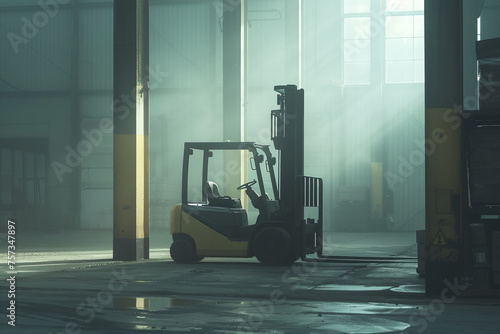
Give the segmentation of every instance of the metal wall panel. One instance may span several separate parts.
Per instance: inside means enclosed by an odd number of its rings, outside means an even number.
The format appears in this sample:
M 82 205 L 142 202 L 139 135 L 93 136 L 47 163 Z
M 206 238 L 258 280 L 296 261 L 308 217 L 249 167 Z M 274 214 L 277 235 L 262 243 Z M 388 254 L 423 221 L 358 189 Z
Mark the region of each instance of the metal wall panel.
M 81 93 L 79 99 L 79 110 L 81 117 L 81 142 L 85 142 L 90 145 L 91 154 L 83 158 L 80 171 L 81 193 L 81 226 L 85 228 L 112 228 L 113 170 L 113 138 L 108 128 L 104 128 L 102 122 L 113 121 L 112 116 L 113 96 L 112 98 L 113 80 L 113 7 L 110 1 L 99 3 L 88 2 L 79 6 L 78 15 L 78 51 L 79 89 Z
M 113 9 L 112 4 L 99 6 L 93 5 L 80 6 L 78 13 L 79 27 L 78 47 L 79 53 L 78 59 L 79 77 L 79 88 L 82 90 L 110 90 L 114 87 L 112 82 L 113 66 Z
M 80 115 L 82 118 L 91 117 L 107 117 L 111 118 L 113 114 L 113 97 L 111 91 L 103 91 L 105 92 L 91 93 L 81 94 L 79 99 L 79 103 Z
M 82 212 L 81 213 L 81 228 L 102 228 L 107 229 L 112 228 L 113 212 L 112 208 L 109 204 L 112 200 L 112 190 L 90 189 L 82 190 L 81 197 Z M 93 208 L 90 210 L 84 210 L 84 208 Z
M 113 122 L 112 113 L 112 93 L 100 92 L 102 93 L 89 93 L 81 95 L 79 101 L 81 132 L 80 141 L 89 150 L 90 154 L 82 158 L 80 173 L 81 201 L 81 226 L 85 228 L 112 228 L 113 172 L 113 136 L 109 128 L 109 124 Z
M 69 88 L 71 72 L 70 64 L 72 33 L 72 24 L 71 11 L 67 6 L 58 8 L 57 13 L 52 16 L 48 14 L 38 6 L 3 8 L 0 12 L 0 34 L 2 38 L 0 45 L 0 52 L 2 56 L 2 65 L 0 69 L 0 91 L 6 91 L 23 92 L 65 90 Z
M 158 88 L 184 88 L 205 87 L 213 84 L 212 72 L 215 65 L 212 49 L 213 31 L 214 26 L 210 20 L 215 11 L 214 3 L 210 1 L 150 1 L 150 45 L 151 49 L 150 58 L 151 68 L 168 73 L 168 78 L 158 81 Z M 153 76 L 151 80 L 157 80 Z

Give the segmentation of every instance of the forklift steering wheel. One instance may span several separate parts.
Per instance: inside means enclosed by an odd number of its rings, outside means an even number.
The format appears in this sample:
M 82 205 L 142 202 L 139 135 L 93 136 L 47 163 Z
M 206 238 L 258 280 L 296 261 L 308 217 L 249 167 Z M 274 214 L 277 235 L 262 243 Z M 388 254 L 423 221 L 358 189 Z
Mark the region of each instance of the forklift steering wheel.
M 238 190 L 246 189 L 252 186 L 258 182 L 255 180 L 251 181 L 250 181 L 237 187 L 237 191 Z

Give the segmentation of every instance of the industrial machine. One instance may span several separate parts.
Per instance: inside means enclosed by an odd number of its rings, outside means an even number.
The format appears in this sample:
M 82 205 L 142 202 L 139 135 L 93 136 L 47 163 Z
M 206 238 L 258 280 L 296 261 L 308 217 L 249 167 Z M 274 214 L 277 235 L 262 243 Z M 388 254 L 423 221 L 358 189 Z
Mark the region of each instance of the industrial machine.
M 279 265 L 291 264 L 300 258 L 304 260 L 307 254 L 322 254 L 322 182 L 320 178 L 304 176 L 304 91 L 293 85 L 273 87 L 278 94 L 279 109 L 271 111 L 271 137 L 278 156 L 273 157 L 269 145 L 262 145 L 252 142 L 195 142 L 185 143 L 182 176 L 182 203 L 173 207 L 171 211 L 170 231 L 174 240 L 169 251 L 174 262 L 185 263 L 195 262 L 207 257 L 256 257 L 262 264 Z M 241 198 L 220 195 L 219 186 L 211 177 L 227 186 L 227 177 L 241 173 L 243 164 L 238 163 L 243 160 L 248 160 L 250 167 L 247 173 L 253 173 L 255 178 L 237 187 L 238 190 L 244 190 L 253 207 L 259 211 L 254 221 L 250 220 Z M 217 164 L 216 156 L 222 157 L 223 164 Z M 213 170 L 213 163 L 223 171 Z
M 479 110 L 465 110 L 461 125 L 460 149 L 462 153 L 461 160 L 461 201 L 460 210 L 456 215 L 460 215 L 461 222 L 462 270 L 462 282 L 468 286 L 470 291 L 490 290 L 496 290 L 500 289 L 500 143 L 500 93 L 498 89 L 500 82 L 500 38 L 480 40 L 476 42 L 476 54 L 478 62 L 479 86 Z

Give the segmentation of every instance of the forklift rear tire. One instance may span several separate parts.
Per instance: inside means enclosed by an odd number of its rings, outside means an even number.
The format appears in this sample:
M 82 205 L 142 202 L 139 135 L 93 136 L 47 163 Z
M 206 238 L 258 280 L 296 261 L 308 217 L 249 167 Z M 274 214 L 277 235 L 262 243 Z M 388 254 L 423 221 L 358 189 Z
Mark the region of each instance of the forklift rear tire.
M 271 265 L 288 265 L 294 262 L 291 255 L 292 249 L 292 240 L 290 234 L 284 229 L 276 227 L 267 227 L 258 232 L 255 238 L 253 247 L 255 256 L 262 264 Z
M 199 261 L 204 258 L 196 256 L 196 249 L 193 241 L 187 238 L 179 238 L 174 240 L 170 248 L 170 253 L 171 257 L 175 262 L 180 263 L 191 263 Z

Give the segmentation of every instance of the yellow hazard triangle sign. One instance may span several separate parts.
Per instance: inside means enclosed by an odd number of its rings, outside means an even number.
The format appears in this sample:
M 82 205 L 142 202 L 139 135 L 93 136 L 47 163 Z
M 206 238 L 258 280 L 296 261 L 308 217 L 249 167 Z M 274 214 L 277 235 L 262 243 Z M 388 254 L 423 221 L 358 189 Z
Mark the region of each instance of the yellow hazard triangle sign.
M 446 245 L 446 240 L 442 231 L 443 230 L 439 230 L 434 238 L 432 243 L 433 245 L 442 246 Z

